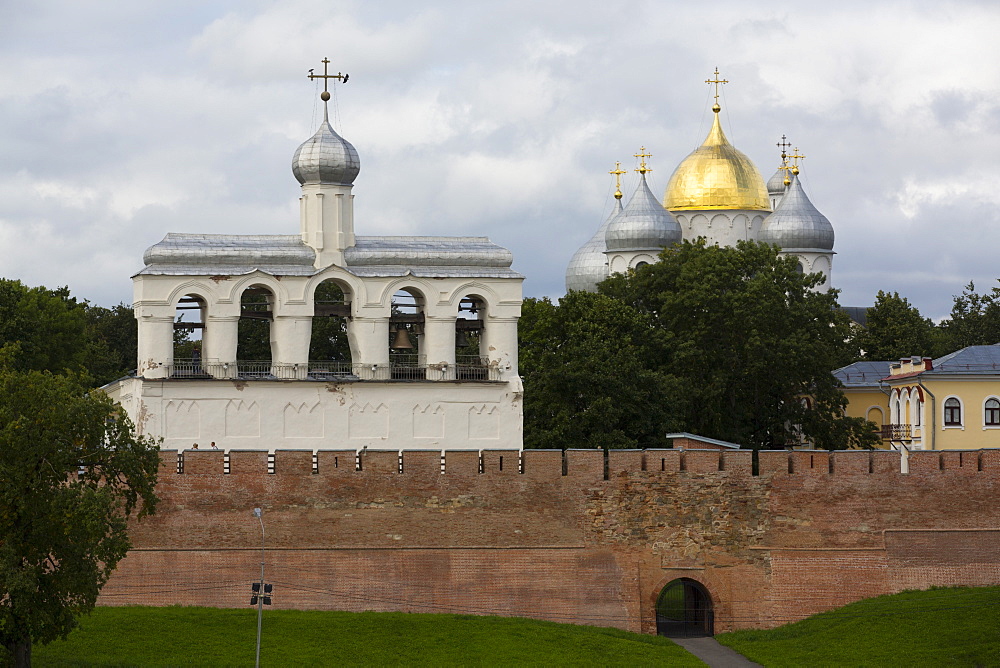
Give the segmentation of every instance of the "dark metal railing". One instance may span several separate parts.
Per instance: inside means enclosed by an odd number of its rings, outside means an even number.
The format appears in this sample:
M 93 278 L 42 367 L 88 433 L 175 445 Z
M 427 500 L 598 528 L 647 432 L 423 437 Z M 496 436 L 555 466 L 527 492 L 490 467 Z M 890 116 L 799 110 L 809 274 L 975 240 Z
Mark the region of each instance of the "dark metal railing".
M 495 365 L 491 366 L 486 359 L 475 356 L 460 356 L 454 364 L 423 364 L 416 354 L 392 354 L 389 364 L 362 364 L 343 361 L 311 361 L 306 364 L 276 364 L 269 361 L 240 361 L 224 364 L 205 364 L 199 359 L 175 359 L 172 365 L 159 367 L 162 371 L 150 373 L 150 377 L 164 377 L 176 379 L 265 380 L 368 381 L 501 381 L 501 373 Z
M 913 440 L 913 432 L 911 424 L 890 424 L 881 426 L 881 436 L 882 440 L 890 440 L 906 441 Z

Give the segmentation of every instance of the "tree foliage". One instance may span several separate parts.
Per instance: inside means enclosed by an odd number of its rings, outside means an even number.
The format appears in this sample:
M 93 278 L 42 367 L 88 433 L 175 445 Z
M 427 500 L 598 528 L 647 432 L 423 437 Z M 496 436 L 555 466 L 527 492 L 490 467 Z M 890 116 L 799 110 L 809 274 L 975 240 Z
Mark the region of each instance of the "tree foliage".
M 67 287 L 50 290 L 44 287 L 27 287 L 18 280 L 0 279 L 0 344 L 17 343 L 20 351 L 14 363 L 21 370 L 47 370 L 58 372 L 67 369 L 80 369 L 88 359 L 88 342 L 86 334 L 86 315 L 84 305 L 71 296 Z
M 917 308 L 897 292 L 889 293 L 880 290 L 877 294 L 875 304 L 867 310 L 867 325 L 858 331 L 857 343 L 863 354 L 863 358 L 869 360 L 894 360 L 915 355 L 927 356 L 936 354 L 937 339 L 935 326 L 931 320 L 922 316 Z
M 734 248 L 686 242 L 661 253 L 660 261 L 605 280 L 596 295 L 571 292 L 556 306 L 543 301 L 528 305 L 522 318 L 521 367 L 525 375 L 525 446 L 537 445 L 537 434 L 546 434 L 546 443 L 563 442 L 574 446 L 603 444 L 636 446 L 654 442 L 669 430 L 683 430 L 756 448 L 782 447 L 808 440 L 820 447 L 837 448 L 875 443 L 869 423 L 842 415 L 846 401 L 830 371 L 850 361 L 849 319 L 837 309 L 836 292 L 815 292 L 823 277 L 799 274 L 796 259 L 779 256 L 776 247 L 744 241 Z M 573 431 L 578 422 L 587 426 L 587 431 Z
M 519 325 L 521 336 L 519 357 L 525 385 L 525 448 L 574 447 L 653 447 L 666 445 L 663 437 L 672 422 L 664 400 L 670 380 L 648 364 L 651 338 L 654 334 L 650 319 L 625 303 L 606 296 L 572 291 L 556 306 L 548 300 L 525 300 Z
M 949 318 L 941 323 L 947 349 L 941 352 L 949 352 L 973 345 L 989 345 L 1000 343 L 1000 288 L 994 287 L 990 292 L 978 293 L 973 282 L 970 282 L 959 295 L 955 296 L 952 310 Z
M 131 422 L 107 396 L 99 392 L 86 393 L 81 376 L 17 369 L 13 362 L 17 345 L 7 345 L 0 361 L 0 642 L 20 665 L 29 665 L 31 643 L 45 643 L 65 635 L 74 627 L 77 616 L 92 609 L 103 584 L 130 546 L 126 528 L 127 519 L 136 512 L 140 517 L 156 510 L 154 489 L 158 464 L 158 446 L 149 439 L 135 436 Z

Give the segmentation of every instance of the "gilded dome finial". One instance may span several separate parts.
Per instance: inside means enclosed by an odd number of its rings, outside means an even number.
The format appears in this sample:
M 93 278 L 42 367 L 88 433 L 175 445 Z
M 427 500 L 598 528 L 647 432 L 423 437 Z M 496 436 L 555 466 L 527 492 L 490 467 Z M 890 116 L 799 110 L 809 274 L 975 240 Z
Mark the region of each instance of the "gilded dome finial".
M 325 58 L 321 61 L 324 66 L 324 73 L 321 75 L 313 73 L 313 69 L 309 70 L 308 78 L 311 80 L 316 79 L 324 79 L 324 90 L 321 94 L 321 98 L 325 103 L 329 101 L 330 95 L 328 88 L 329 79 L 337 79 L 345 83 L 349 80 L 349 75 L 339 73 L 335 75 L 328 75 L 328 65 L 330 62 L 328 58 Z
M 634 155 L 634 157 L 640 158 L 640 167 L 637 169 L 635 171 L 643 175 L 653 170 L 651 168 L 647 167 L 645 159 L 653 156 L 647 153 L 645 148 L 643 145 L 640 149 L 640 153 Z
M 806 156 L 799 154 L 799 148 L 795 146 L 794 154 L 790 156 L 795 161 L 791 169 L 793 175 L 798 175 L 799 173 L 798 159 L 804 159 Z
M 714 84 L 715 88 L 714 98 L 716 99 L 712 109 L 717 114 L 722 110 L 718 102 L 719 94 L 719 85 L 729 83 L 728 80 L 719 79 L 719 71 L 716 66 L 714 74 L 715 78 L 711 80 L 706 80 L 705 83 Z
M 620 165 L 620 161 L 616 161 L 616 166 L 614 170 L 609 171 L 609 174 L 615 175 L 616 179 L 616 190 L 614 196 L 617 200 L 622 200 L 623 195 L 620 189 L 620 176 L 628 172 L 625 170 L 621 170 Z

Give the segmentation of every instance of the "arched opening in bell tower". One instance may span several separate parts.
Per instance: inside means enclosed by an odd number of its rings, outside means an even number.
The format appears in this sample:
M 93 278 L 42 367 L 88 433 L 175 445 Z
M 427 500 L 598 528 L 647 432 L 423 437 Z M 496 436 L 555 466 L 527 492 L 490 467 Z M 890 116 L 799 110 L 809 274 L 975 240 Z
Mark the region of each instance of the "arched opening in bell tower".
M 316 286 L 313 300 L 314 308 L 308 357 L 309 363 L 309 376 L 315 378 L 352 375 L 354 355 L 351 346 L 349 335 L 351 308 L 351 293 L 349 288 L 332 279 L 327 279 Z
M 402 288 L 393 295 L 391 303 L 389 330 L 389 340 L 390 378 L 394 380 L 426 380 L 426 366 L 423 360 L 424 308 L 425 300 L 423 294 L 414 288 Z
M 455 346 L 456 380 L 488 380 L 488 364 L 486 358 L 481 354 L 486 321 L 487 303 L 480 295 L 470 294 L 459 299 L 458 316 L 456 320 Z
M 195 378 L 208 376 L 202 358 L 206 334 L 205 325 L 207 318 L 207 302 L 198 294 L 186 294 L 178 301 L 175 311 L 175 319 L 173 327 L 173 352 L 170 377 L 179 378 Z
M 714 615 L 712 599 L 707 589 L 700 583 L 690 578 L 679 578 L 669 582 L 661 591 L 656 602 L 657 635 L 672 637 L 714 636 Z
M 240 377 L 260 377 L 272 375 L 273 343 L 272 329 L 273 325 L 273 311 L 275 300 L 273 292 L 265 285 L 252 285 L 241 293 L 241 306 L 237 337 L 237 363 Z

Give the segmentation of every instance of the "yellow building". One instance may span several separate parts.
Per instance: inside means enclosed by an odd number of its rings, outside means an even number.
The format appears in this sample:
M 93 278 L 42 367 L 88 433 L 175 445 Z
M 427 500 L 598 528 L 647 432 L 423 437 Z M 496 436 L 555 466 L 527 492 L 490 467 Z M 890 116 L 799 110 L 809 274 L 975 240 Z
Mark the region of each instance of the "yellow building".
M 902 359 L 897 362 L 860 362 L 833 372 L 843 383 L 848 402 L 848 415 L 866 418 L 880 426 L 884 445 L 896 449 L 904 446 L 911 450 L 965 450 L 1000 447 L 1000 344 L 968 347 L 936 359 L 916 357 Z M 881 374 L 881 368 L 888 372 L 877 380 L 873 377 Z

